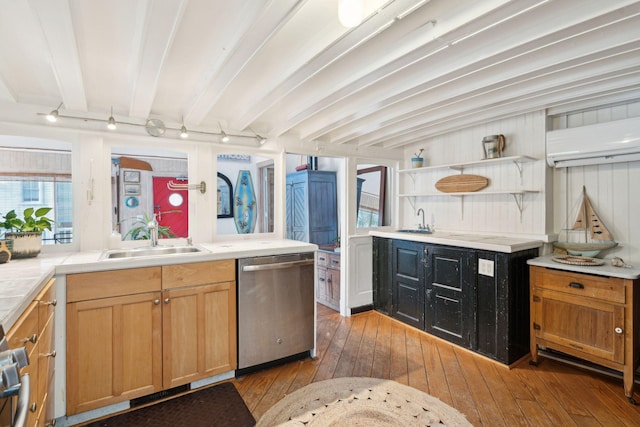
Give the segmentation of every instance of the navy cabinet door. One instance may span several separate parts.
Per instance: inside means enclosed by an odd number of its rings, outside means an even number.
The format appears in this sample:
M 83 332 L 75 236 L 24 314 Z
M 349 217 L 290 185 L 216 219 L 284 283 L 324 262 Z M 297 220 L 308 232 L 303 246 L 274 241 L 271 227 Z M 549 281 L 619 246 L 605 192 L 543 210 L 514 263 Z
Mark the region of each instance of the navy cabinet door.
M 392 317 L 417 328 L 424 329 L 424 315 L 425 311 L 424 296 L 425 273 L 424 264 L 424 244 L 416 242 L 400 240 L 393 240 L 392 258 Z
M 427 251 L 426 284 L 425 296 L 426 300 L 426 312 L 425 331 L 467 348 L 474 348 L 476 339 L 475 298 L 476 293 L 475 284 L 475 273 L 476 267 L 475 252 L 471 250 L 433 246 L 428 246 Z

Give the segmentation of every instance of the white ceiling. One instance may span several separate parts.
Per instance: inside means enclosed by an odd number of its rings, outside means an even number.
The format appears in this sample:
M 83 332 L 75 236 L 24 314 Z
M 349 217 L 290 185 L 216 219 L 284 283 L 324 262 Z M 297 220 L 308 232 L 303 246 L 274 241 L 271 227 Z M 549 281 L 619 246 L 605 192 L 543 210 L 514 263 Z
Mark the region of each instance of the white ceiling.
M 183 118 L 187 128 L 234 133 L 258 133 L 271 138 L 286 135 L 329 143 L 389 148 L 427 141 L 430 137 L 468 125 L 545 108 L 569 109 L 573 106 L 595 105 L 640 98 L 640 1 L 608 0 L 365 0 L 367 12 L 364 22 L 351 30 L 341 26 L 337 17 L 337 0 L 0 0 L 0 104 L 7 106 L 23 104 L 41 106 L 45 112 L 64 102 L 61 114 L 107 117 L 111 107 L 117 120 L 143 121 L 151 116 L 179 126 Z

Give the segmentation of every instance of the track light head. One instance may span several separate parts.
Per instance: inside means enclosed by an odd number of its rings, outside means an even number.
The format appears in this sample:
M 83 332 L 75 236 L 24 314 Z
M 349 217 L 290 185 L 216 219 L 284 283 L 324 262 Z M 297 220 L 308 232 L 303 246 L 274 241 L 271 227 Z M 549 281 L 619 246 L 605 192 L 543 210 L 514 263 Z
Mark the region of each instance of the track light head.
M 47 121 L 54 123 L 57 121 L 59 114 L 59 109 L 62 107 L 63 103 L 60 103 L 58 107 L 50 112 L 46 116 Z
M 181 129 L 180 130 L 180 137 L 184 139 L 188 138 L 188 131 L 183 122 Z
M 256 135 L 256 138 L 258 142 L 260 145 L 264 145 L 266 143 L 267 139 L 259 135 Z
M 221 139 L 222 142 L 225 143 L 229 142 L 229 138 L 227 134 L 223 131 L 221 131 L 222 138 Z
M 114 130 L 117 128 L 115 120 L 113 116 L 113 107 L 111 107 L 111 114 L 109 118 L 108 117 L 107 128 L 110 130 Z

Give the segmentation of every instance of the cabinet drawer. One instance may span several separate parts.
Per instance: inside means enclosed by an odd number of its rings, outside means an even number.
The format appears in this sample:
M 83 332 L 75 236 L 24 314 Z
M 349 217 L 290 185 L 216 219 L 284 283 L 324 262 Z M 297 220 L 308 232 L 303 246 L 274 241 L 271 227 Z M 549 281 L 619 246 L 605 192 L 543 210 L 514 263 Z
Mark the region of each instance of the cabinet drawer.
M 7 337 L 9 347 L 13 349 L 20 347 L 25 346 L 28 354 L 30 355 L 39 337 L 38 320 L 38 312 L 36 308 L 36 303 L 32 302 L 14 325 L 8 332 Z
M 56 294 L 55 279 L 51 279 L 36 298 L 38 305 L 38 309 L 39 329 L 41 330 L 47 323 L 53 314 L 54 314 L 55 306 L 57 303 L 55 297 Z
M 88 273 L 72 274 L 67 276 L 67 302 L 74 302 L 141 293 L 156 291 L 161 290 L 161 267 L 148 267 L 141 268 L 105 271 Z
M 182 264 L 166 266 L 162 266 L 162 289 L 167 289 L 217 283 L 235 281 L 235 260 L 226 260 L 207 262 Z
M 567 293 L 572 295 L 588 297 L 615 303 L 625 304 L 625 287 L 623 279 L 603 276 L 594 276 L 585 274 L 546 269 L 532 269 L 532 282 L 535 287 Z
M 339 254 L 333 254 L 329 256 L 329 263 L 328 268 L 340 269 L 341 259 Z
M 317 266 L 320 266 L 325 267 L 329 265 L 329 254 L 325 252 L 321 251 L 317 251 Z

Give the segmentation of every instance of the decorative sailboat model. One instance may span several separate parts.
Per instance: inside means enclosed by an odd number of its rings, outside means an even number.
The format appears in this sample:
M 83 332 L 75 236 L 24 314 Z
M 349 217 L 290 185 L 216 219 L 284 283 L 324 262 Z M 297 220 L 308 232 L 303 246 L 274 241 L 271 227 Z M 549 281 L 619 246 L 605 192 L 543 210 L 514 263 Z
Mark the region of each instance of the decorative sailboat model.
M 584 242 L 578 242 L 560 241 L 552 243 L 555 247 L 566 250 L 571 255 L 594 257 L 602 250 L 613 248 L 619 244 L 614 240 L 611 234 L 599 217 L 595 211 L 586 193 L 585 187 L 583 186 L 582 200 L 572 230 L 584 230 Z

